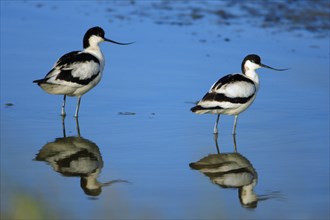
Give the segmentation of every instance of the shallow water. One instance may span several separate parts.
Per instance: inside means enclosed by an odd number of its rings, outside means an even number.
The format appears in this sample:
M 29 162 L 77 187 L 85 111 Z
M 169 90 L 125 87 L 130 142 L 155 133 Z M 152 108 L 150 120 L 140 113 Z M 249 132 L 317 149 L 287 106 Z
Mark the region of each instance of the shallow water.
M 235 1 L 202 4 L 191 1 L 186 4 L 180 1 L 134 2 L 123 1 L 113 2 L 13 2 L 1 1 L 1 218 L 47 219 L 51 218 L 68 219 L 124 218 L 145 219 L 255 219 L 274 218 L 329 219 L 329 32 L 321 28 L 308 29 L 296 19 L 290 23 L 289 10 L 277 6 L 283 26 L 269 25 L 279 21 L 260 18 L 274 8 L 263 5 L 259 16 L 241 17 L 238 12 L 243 8 L 252 9 Z M 290 67 L 283 73 L 260 68 L 261 88 L 253 105 L 239 116 L 236 139 L 238 156 L 235 173 L 244 171 L 244 179 L 246 185 L 256 182 L 252 190 L 259 199 L 249 207 L 240 200 L 240 185 L 215 184 L 211 177 L 188 166 L 211 154 L 236 155 L 231 133 L 233 117 L 221 116 L 217 150 L 212 131 L 216 115 L 193 115 L 189 110 L 217 79 L 225 74 L 240 71 L 241 60 L 249 53 L 259 54 L 265 64 L 279 68 Z M 68 115 L 63 122 L 60 114 L 62 97 L 48 95 L 31 82 L 44 76 L 59 56 L 66 52 L 81 48 L 83 35 L 88 28 L 97 25 L 103 27 L 108 37 L 122 42 L 137 41 L 131 46 L 101 45 L 107 63 L 101 83 L 82 98 L 79 121 L 73 118 L 77 98 L 68 98 L 66 109 Z M 240 178 L 228 170 L 212 175 L 228 182 L 239 182 Z M 86 179 L 106 185 L 97 190 L 84 192 Z M 310 26 L 324 25 L 323 16 L 318 20 L 306 22 Z M 296 3 L 289 6 L 304 11 L 303 6 Z M 321 0 L 313 8 L 323 11 Z M 222 162 L 215 167 L 225 169 Z

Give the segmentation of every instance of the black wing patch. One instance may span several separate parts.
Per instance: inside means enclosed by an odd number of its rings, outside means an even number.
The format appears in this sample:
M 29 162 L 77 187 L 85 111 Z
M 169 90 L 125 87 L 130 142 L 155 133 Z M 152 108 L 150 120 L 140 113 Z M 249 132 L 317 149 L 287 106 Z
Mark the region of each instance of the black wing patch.
M 190 109 L 192 112 L 196 112 L 204 110 L 219 110 L 223 109 L 223 108 L 219 106 L 209 107 L 203 107 L 199 105 L 197 105 Z
M 216 90 L 220 89 L 223 85 L 229 84 L 233 82 L 237 82 L 242 81 L 248 82 L 252 84 L 254 84 L 255 83 L 251 80 L 247 78 L 240 74 L 229 74 L 231 75 L 227 75 L 221 78 L 212 86 L 211 90 Z
M 204 96 L 202 100 L 205 101 L 210 101 L 223 102 L 227 102 L 241 104 L 248 102 L 254 95 L 254 94 L 251 95 L 247 97 L 233 97 L 235 98 L 228 97 L 221 93 L 217 93 L 213 92 L 212 93 L 208 93 Z
M 85 79 L 81 79 L 78 77 L 73 77 L 71 73 L 71 70 L 61 70 L 61 71 L 56 78 L 57 79 L 62 80 L 79 84 L 83 85 L 87 85 L 88 84 L 92 81 L 98 76 L 99 72 L 96 74 L 92 75 L 92 77 L 90 78 Z
M 64 55 L 56 62 L 56 66 L 61 68 L 66 67 L 74 63 L 79 62 L 84 62 L 93 61 L 97 63 L 99 63 L 99 60 L 94 56 L 88 53 L 80 53 L 80 51 L 74 51 Z

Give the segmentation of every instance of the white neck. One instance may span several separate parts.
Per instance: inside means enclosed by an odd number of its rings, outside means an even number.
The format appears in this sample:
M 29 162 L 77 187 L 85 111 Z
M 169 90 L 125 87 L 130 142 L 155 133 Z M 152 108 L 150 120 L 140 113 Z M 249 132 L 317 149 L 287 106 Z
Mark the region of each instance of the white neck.
M 90 46 L 82 51 L 90 54 L 91 54 L 97 58 L 99 60 L 100 64 L 100 73 L 102 73 L 105 65 L 105 62 L 103 54 L 99 46 L 96 44 L 97 45 Z
M 259 88 L 259 79 L 258 75 L 255 70 L 251 69 L 253 70 L 246 70 L 244 74 L 256 84 L 257 88 Z

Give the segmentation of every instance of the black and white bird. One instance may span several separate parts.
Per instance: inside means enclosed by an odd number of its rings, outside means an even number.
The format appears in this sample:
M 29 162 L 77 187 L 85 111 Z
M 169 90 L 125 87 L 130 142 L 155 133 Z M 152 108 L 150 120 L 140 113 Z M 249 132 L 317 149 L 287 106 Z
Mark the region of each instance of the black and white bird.
M 78 117 L 81 97 L 83 95 L 94 87 L 100 82 L 105 63 L 104 57 L 100 49 L 99 44 L 104 41 L 122 45 L 127 45 L 132 43 L 121 43 L 105 38 L 105 33 L 103 29 L 99 27 L 93 27 L 86 32 L 83 39 L 83 51 L 73 51 L 64 55 L 60 58 L 57 61 L 53 67 L 46 75 L 43 79 L 35 80 L 33 82 L 38 84 L 43 90 L 50 94 L 64 95 L 64 98 L 61 113 L 62 117 L 66 115 L 65 110 L 66 96 L 77 96 L 78 100 L 75 113 L 75 117 Z
M 235 116 L 233 129 L 232 133 L 236 135 L 236 128 L 238 116 L 241 112 L 245 111 L 254 101 L 259 87 L 259 78 L 256 69 L 263 67 L 271 69 L 278 71 L 283 71 L 288 69 L 276 69 L 261 63 L 261 60 L 259 56 L 254 54 L 251 54 L 245 57 L 241 65 L 242 74 L 237 73 L 235 74 L 230 74 L 223 77 L 213 84 L 209 91 L 205 95 L 196 105 L 195 107 L 191 108 L 191 111 L 197 114 L 203 114 L 208 113 L 213 114 L 217 114 L 216 122 L 214 128 L 214 133 L 217 134 L 218 132 L 218 125 L 220 114 L 233 115 Z

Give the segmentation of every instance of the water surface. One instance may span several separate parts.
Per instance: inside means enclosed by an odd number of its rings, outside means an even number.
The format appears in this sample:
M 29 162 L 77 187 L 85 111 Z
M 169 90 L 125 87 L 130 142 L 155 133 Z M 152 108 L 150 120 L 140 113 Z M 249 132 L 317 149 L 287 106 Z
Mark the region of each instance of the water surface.
M 321 1 L 316 2 L 306 1 L 284 5 L 280 2 L 242 4 L 236 1 L 213 2 L 149 1 L 73 2 L 18 2 L 1 1 L 1 219 L 23 218 L 28 219 L 124 219 L 128 218 L 139 219 L 262 219 L 271 217 L 275 219 L 329 219 L 329 19 L 329 5 Z M 67 98 L 67 117 L 62 121 L 60 114 L 62 97 L 47 94 L 31 82 L 46 74 L 61 54 L 82 48 L 82 36 L 88 28 L 97 25 L 104 27 L 107 37 L 123 42 L 136 41 L 132 46 L 120 46 L 103 43 L 101 47 L 106 58 L 106 66 L 101 83 L 82 98 L 79 121 L 73 118 L 77 98 Z M 261 88 L 254 104 L 239 116 L 236 139 L 237 145 L 236 153 L 231 132 L 234 117 L 221 116 L 217 149 L 212 132 L 216 115 L 194 115 L 189 110 L 217 79 L 226 74 L 240 71 L 241 60 L 249 53 L 259 54 L 265 64 L 279 68 L 291 68 L 283 73 L 260 68 Z M 243 166 L 230 173 L 228 169 L 213 175 L 207 175 L 190 165 L 210 155 L 223 159 L 227 153 L 232 156 L 234 161 L 244 161 Z M 242 187 L 253 183 L 252 191 L 258 198 L 251 206 L 243 204 L 240 194 Z M 225 180 L 245 180 L 243 185 L 227 185 L 214 181 L 215 177 Z M 99 187 L 88 188 L 86 182 Z M 232 173 L 243 173 L 240 178 Z M 223 160 L 218 167 L 223 168 Z M 313 19 L 308 16 L 314 12 Z

